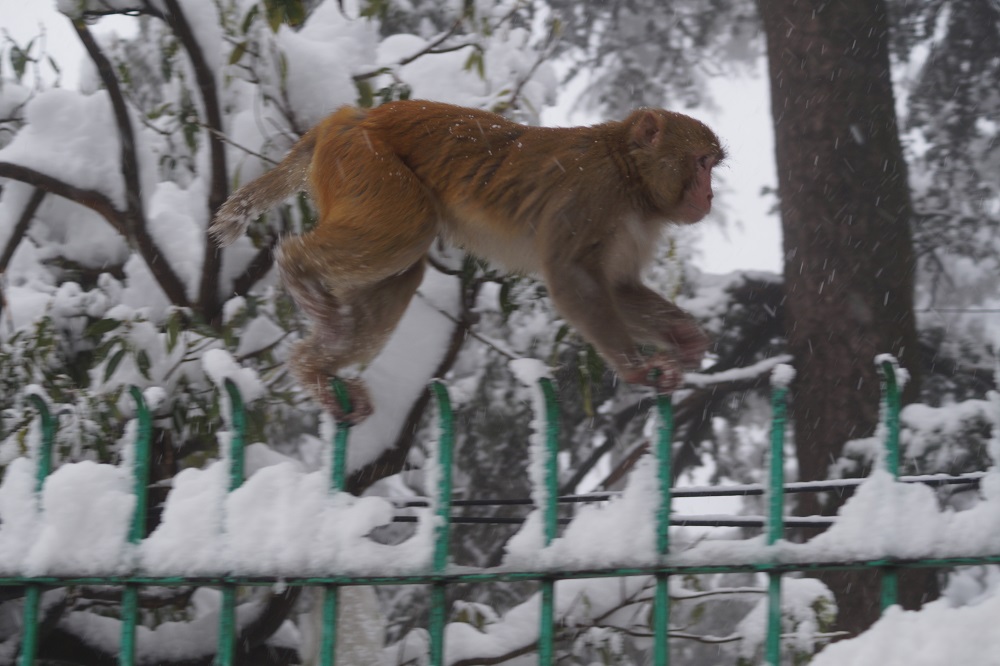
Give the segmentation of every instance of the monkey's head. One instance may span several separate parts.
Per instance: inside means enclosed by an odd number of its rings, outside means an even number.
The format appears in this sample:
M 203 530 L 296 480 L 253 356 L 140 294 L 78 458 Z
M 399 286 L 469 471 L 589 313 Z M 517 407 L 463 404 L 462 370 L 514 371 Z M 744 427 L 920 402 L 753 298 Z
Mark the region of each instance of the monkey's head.
M 683 114 L 657 109 L 642 109 L 632 113 L 624 122 L 629 131 L 630 151 L 643 182 L 643 188 L 657 215 L 672 222 L 686 224 L 697 223 L 710 212 L 713 197 L 711 171 L 726 157 L 719 138 L 703 123 Z

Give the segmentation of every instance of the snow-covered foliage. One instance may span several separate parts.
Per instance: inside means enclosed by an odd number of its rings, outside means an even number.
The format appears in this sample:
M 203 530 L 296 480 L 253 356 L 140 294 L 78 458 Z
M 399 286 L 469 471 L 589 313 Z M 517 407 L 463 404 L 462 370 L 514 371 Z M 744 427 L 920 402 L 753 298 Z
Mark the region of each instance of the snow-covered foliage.
M 487 2 L 461 7 L 446 2 L 435 5 L 434 20 L 420 21 L 418 33 L 389 33 L 376 18 L 358 17 L 367 6 L 333 1 L 318 4 L 306 14 L 301 3 L 261 4 L 248 1 L 224 4 L 193 2 L 142 3 L 64 2 L 59 7 L 71 18 L 135 12 L 133 35 L 96 34 L 83 22 L 76 25 L 91 58 L 77 90 L 5 82 L 4 103 L 9 105 L 0 159 L 7 180 L 0 196 L 0 243 L 3 253 L 5 331 L 0 366 L 7 441 L 28 422 L 18 385 L 39 383 L 76 423 L 63 431 L 63 450 L 75 457 L 107 457 L 99 442 L 117 440 L 115 421 L 129 409 L 117 401 L 125 385 L 159 386 L 167 397 L 156 413 L 170 420 L 176 446 L 201 450 L 215 446 L 206 436 L 219 413 L 219 393 L 199 360 L 204 353 L 225 350 L 260 376 L 254 422 L 260 433 L 295 445 L 295 432 L 315 429 L 316 411 L 289 382 L 281 363 L 301 324 L 269 271 L 276 233 L 310 224 L 307 208 L 291 206 L 221 256 L 206 241 L 206 223 L 230 187 L 261 173 L 301 133 L 337 106 L 419 96 L 490 108 L 507 108 L 524 120 L 533 120 L 552 94 L 545 44 L 523 26 L 523 10 L 514 3 Z M 394 343 L 366 373 L 382 408 L 380 418 L 357 432 L 371 444 L 352 464 L 357 469 L 395 442 L 412 404 L 444 356 L 457 312 L 458 280 L 434 272 L 399 329 L 405 344 Z M 31 197 L 47 192 L 35 205 Z

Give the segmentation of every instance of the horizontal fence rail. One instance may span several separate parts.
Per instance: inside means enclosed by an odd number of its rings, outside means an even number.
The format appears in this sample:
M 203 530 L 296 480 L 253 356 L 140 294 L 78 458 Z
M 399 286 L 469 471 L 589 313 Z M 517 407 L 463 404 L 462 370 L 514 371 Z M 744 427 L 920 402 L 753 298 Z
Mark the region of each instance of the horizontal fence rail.
M 772 415 L 767 484 L 709 488 L 671 488 L 673 417 L 670 396 L 657 397 L 658 434 L 653 449 L 659 498 L 653 528 L 658 561 L 644 566 L 525 571 L 502 568 L 482 570 L 449 569 L 447 558 L 452 525 L 503 520 L 452 515 L 455 508 L 492 505 L 530 506 L 541 512 L 545 545 L 551 544 L 559 535 L 558 505 L 613 500 L 614 492 L 558 497 L 557 453 L 558 431 L 556 393 L 549 378 L 538 379 L 541 426 L 532 464 L 544 472 L 532 499 L 452 500 L 453 419 L 447 387 L 438 380 L 430 386 L 437 405 L 437 436 L 431 447 L 435 496 L 427 499 L 393 501 L 397 509 L 427 508 L 436 515 L 429 569 L 404 575 L 353 575 L 337 573 L 279 577 L 243 575 L 236 571 L 214 576 L 148 575 L 140 569 L 117 575 L 0 576 L 0 587 L 24 587 L 23 622 L 19 664 L 34 664 L 38 651 L 41 594 L 43 590 L 70 585 L 121 585 L 121 633 L 118 663 L 124 665 L 139 663 L 135 639 L 140 615 L 138 600 L 142 586 L 214 586 L 222 592 L 216 660 L 222 666 L 236 663 L 236 604 L 238 587 L 275 585 L 308 586 L 324 590 L 320 664 L 335 664 L 339 587 L 349 585 L 430 585 L 429 664 L 440 666 L 447 663 L 445 637 L 447 587 L 456 583 L 538 581 L 541 587 L 537 653 L 539 665 L 554 663 L 556 580 L 648 575 L 654 577 L 652 662 L 658 666 L 669 664 L 670 612 L 669 577 L 680 574 L 759 572 L 768 577 L 765 655 L 768 664 L 780 664 L 782 620 L 781 599 L 782 575 L 789 572 L 874 569 L 881 571 L 882 609 L 896 602 L 900 569 L 1000 563 L 1000 554 L 971 557 L 794 562 L 680 563 L 672 561 L 671 526 L 727 526 L 763 528 L 767 545 L 777 544 L 788 528 L 827 527 L 837 519 L 826 517 L 785 517 L 784 497 L 788 493 L 842 491 L 856 487 L 862 480 L 784 483 L 784 468 L 787 387 L 792 375 L 790 368 L 781 365 L 772 378 Z M 880 356 L 883 385 L 882 410 L 883 468 L 900 483 L 977 487 L 984 474 L 899 476 L 900 402 L 895 360 Z M 129 390 L 136 407 L 135 443 L 125 463 L 131 468 L 135 505 L 127 539 L 133 545 L 141 543 L 145 530 L 152 420 L 140 390 Z M 672 512 L 673 498 L 710 496 L 765 496 L 767 516 L 680 516 Z M 224 383 L 230 404 L 228 452 L 229 491 L 237 490 L 244 481 L 245 409 L 237 385 L 227 378 Z M 51 469 L 56 423 L 44 398 L 31 394 L 30 401 L 38 413 L 42 441 L 31 453 L 35 460 L 35 492 L 40 494 Z M 343 493 L 350 424 L 342 422 L 336 425 L 330 462 L 329 494 Z M 345 386 L 335 379 L 331 388 L 346 414 L 351 410 Z M 416 521 L 412 516 L 395 516 L 398 521 Z

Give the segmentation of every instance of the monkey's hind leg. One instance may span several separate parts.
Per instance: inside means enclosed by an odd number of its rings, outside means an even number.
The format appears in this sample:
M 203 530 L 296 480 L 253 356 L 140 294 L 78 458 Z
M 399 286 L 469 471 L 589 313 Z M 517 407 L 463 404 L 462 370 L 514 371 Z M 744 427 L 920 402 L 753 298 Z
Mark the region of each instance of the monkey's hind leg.
M 342 378 L 348 390 L 352 409 L 346 413 L 330 390 L 330 380 L 347 366 L 367 363 L 378 354 L 403 315 L 410 300 L 422 281 L 424 266 L 423 259 L 399 273 L 368 284 L 345 289 L 340 285 L 354 281 L 337 274 L 329 264 L 317 265 L 315 257 L 323 255 L 308 246 L 313 239 L 298 237 L 284 240 L 278 254 L 278 264 L 283 281 L 299 306 L 311 318 L 311 334 L 295 345 L 289 361 L 291 370 L 303 387 L 339 421 L 359 423 L 373 413 L 373 403 L 364 382 L 358 378 Z

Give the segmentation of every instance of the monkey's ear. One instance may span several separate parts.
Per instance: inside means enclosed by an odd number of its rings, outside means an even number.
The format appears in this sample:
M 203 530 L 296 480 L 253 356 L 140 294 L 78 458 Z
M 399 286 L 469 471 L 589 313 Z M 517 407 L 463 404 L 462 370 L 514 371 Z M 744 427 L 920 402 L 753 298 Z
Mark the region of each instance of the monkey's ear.
M 632 129 L 632 138 L 639 147 L 649 147 L 656 144 L 660 134 L 659 118 L 653 111 L 647 110 L 641 112 Z

